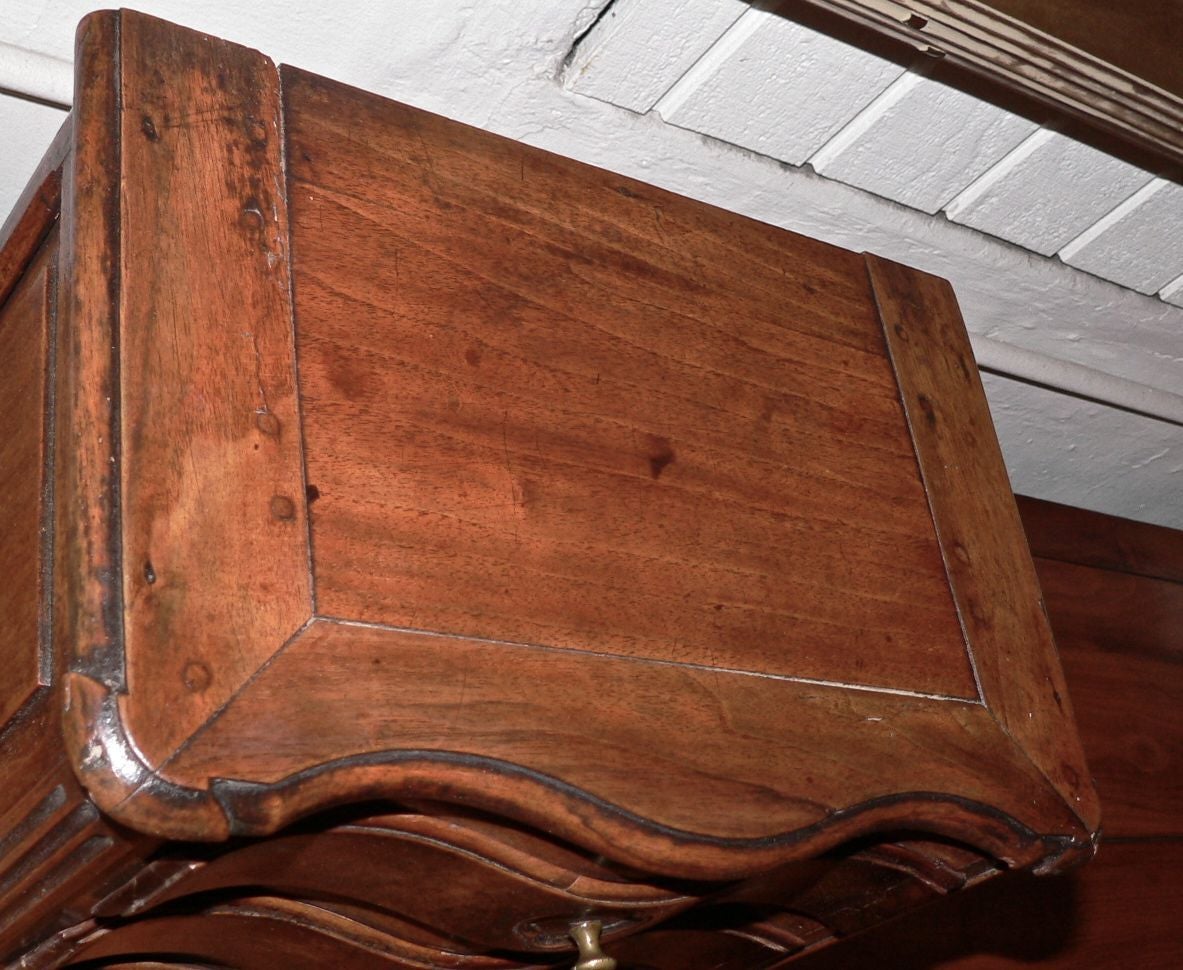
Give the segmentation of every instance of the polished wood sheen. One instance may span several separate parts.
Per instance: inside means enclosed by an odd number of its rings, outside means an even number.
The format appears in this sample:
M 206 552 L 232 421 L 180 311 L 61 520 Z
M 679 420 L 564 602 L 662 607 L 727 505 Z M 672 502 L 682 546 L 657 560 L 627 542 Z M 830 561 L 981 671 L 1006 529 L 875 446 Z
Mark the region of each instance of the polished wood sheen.
M 1037 559 L 1067 562 L 1110 572 L 1120 572 L 1183 583 L 1183 548 L 1178 531 L 1087 510 L 1017 495 L 1017 502 L 1032 554 Z
M 726 214 L 653 189 L 294 71 L 285 74 L 296 266 L 295 285 L 309 482 L 318 489 L 313 521 L 318 606 L 324 613 L 404 627 L 730 669 L 898 688 L 965 698 L 977 696 L 915 471 L 915 461 L 859 257 Z
M 0 249 L 0 350 L 5 351 L 0 474 L 12 490 L 0 558 L 13 581 L 1 595 L 14 673 L 0 694 L 0 960 L 26 967 L 133 965 L 511 969 L 575 964 L 574 926 L 598 920 L 606 959 L 659 970 L 765 970 L 1011 869 L 1058 872 L 1092 856 L 1100 820 L 1050 630 L 956 302 L 945 282 L 876 257 L 850 253 L 286 67 L 239 46 L 127 11 L 93 14 L 79 27 L 73 113 Z M 1162 808 L 1165 780 L 1139 809 L 1143 823 Z
M 196 36 L 186 45 L 170 44 L 171 26 L 146 19 L 121 40 L 124 63 L 153 64 L 153 71 L 124 70 L 120 113 L 121 259 L 129 269 L 120 292 L 120 373 L 153 375 L 151 380 L 122 382 L 122 548 L 128 695 L 125 717 L 139 729 L 141 755 L 154 762 L 165 758 L 233 694 L 307 614 L 310 604 L 293 363 L 276 74 L 267 58 L 223 41 Z M 167 709 L 153 699 L 171 696 Z
M 0 310 L 0 437 L 0 572 L 5 578 L 0 587 L 0 613 L 4 618 L 0 646 L 4 675 L 0 683 L 0 727 L 6 724 L 50 677 L 47 624 L 44 617 L 43 574 L 48 565 L 44 540 L 49 514 L 46 504 L 46 463 L 49 456 L 45 401 L 55 286 L 56 240 L 45 246 Z
M 1022 543 L 1022 528 L 968 337 L 949 282 L 870 255 L 868 263 L 888 342 L 946 566 L 982 696 L 1005 731 L 1022 744 L 1027 755 L 1088 824 L 1097 825 L 1099 813 L 1095 789 L 1080 772 L 1085 758 L 1073 725 L 1073 715 L 1031 559 Z
M 857 940 L 793 963 L 800 970 L 843 970 L 863 966 L 894 970 L 1110 970 L 1117 967 L 1136 967 L 1140 970 L 1172 970 L 1178 966 L 1183 949 L 1178 917 L 1179 872 L 1183 862 L 1183 842 L 1154 844 L 1138 843 L 1105 845 L 1087 869 L 1049 880 L 1016 879 L 947 899 Z
M 971 803 L 997 805 L 1005 814 L 1022 818 L 1030 807 L 1072 825 L 1072 817 L 1029 764 L 1012 763 L 1012 748 L 982 706 L 745 677 L 721 677 L 713 671 L 454 639 L 321 620 L 251 685 L 248 703 L 236 703 L 172 765 L 175 775 L 206 778 L 221 770 L 269 784 L 275 797 L 237 811 L 243 829 L 269 831 L 325 798 L 337 781 L 316 771 L 297 781 L 299 768 L 327 763 L 345 746 L 369 756 L 338 769 L 364 790 L 381 791 L 384 783 L 420 795 L 493 803 L 540 826 L 545 822 L 570 840 L 671 875 L 713 879 L 801 857 L 806 850 L 797 832 L 814 826 L 826 844 L 895 813 L 894 790 L 921 790 L 933 763 L 941 764 L 945 784 Z M 976 833 L 999 855 L 1021 860 L 1041 851 L 1021 830 L 983 816 L 956 798 L 934 794 L 908 809 L 954 838 Z M 365 740 L 333 701 L 347 691 L 367 714 Z M 629 817 L 651 819 L 682 843 L 672 852 L 661 834 L 634 826 Z M 843 752 L 841 766 L 816 767 L 814 751 Z M 573 800 L 551 788 L 559 778 L 593 797 Z M 848 800 L 859 807 L 835 817 L 825 806 Z M 662 783 L 637 787 L 633 772 Z M 300 733 L 300 745 L 270 742 Z M 292 704 L 295 684 L 302 684 L 299 704 Z M 230 785 L 222 800 L 235 801 Z
M 1118 838 L 1177 838 L 1183 836 L 1183 775 L 1180 758 L 1183 742 L 1183 600 L 1183 532 L 1049 503 L 1024 500 L 1021 506 L 1049 612 L 1078 711 L 1082 737 L 1104 806 L 1106 834 Z
M 1052 880 L 1003 883 L 941 903 L 828 953 L 801 960 L 803 970 L 870 965 L 913 970 L 1000 970 L 1017 967 L 1132 967 L 1167 970 L 1183 963 L 1183 926 L 1177 917 L 1183 882 L 1178 752 L 1183 751 L 1183 672 L 1178 634 L 1183 604 L 1183 532 L 1022 497 L 1019 504 L 1078 714 L 1082 737 L 1103 806 L 1106 833 L 1095 864 Z

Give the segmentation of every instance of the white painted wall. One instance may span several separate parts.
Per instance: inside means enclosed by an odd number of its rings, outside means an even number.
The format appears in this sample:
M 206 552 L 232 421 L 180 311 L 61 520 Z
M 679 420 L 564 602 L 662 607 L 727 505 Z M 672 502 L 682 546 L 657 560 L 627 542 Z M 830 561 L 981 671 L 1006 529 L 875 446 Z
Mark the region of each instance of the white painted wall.
M 10 97 L 0 96 L 0 224 L 8 217 L 26 183 L 66 117 L 65 112 L 60 109 Z
M 1037 130 L 968 186 L 944 208 L 951 220 L 999 237 L 1046 256 L 1053 255 L 1152 180 L 1153 175 L 1049 129 Z
M 1062 248 L 1058 254 L 1069 264 L 1147 294 L 1157 293 L 1183 274 L 1183 186 L 1157 177 L 1149 182 Z
M 902 67 L 765 11 L 752 9 L 736 22 L 714 46 L 662 96 L 653 109 L 666 121 L 794 165 L 802 164 L 835 135 L 876 96 L 904 72 Z
M 819 173 L 930 214 L 940 212 L 968 183 L 978 179 L 1037 129 L 1035 123 L 910 70 L 902 74 L 841 131 L 808 159 L 812 166 Z
M 870 73 L 865 96 L 852 86 L 830 140 L 859 122 L 865 129 L 826 155 L 825 142 L 809 152 L 822 169 L 852 185 L 666 121 L 654 107 L 745 17 L 739 0 L 711 3 L 682 0 L 623 0 L 597 24 L 590 39 L 600 47 L 595 59 L 574 60 L 563 84 L 562 65 L 576 38 L 592 24 L 606 0 L 359 0 L 343 8 L 302 0 L 251 3 L 140 0 L 140 9 L 259 48 L 284 61 L 855 250 L 871 250 L 951 278 L 970 327 L 976 333 L 1172 391 L 1183 386 L 1183 309 L 922 210 L 950 190 L 960 169 L 968 185 L 1008 152 L 1010 140 L 1024 137 L 1023 125 L 914 82 L 894 103 L 873 104 L 902 75 L 893 69 Z M 1015 487 L 1031 494 L 1182 527 L 1180 428 L 991 378 L 990 397 Z M 0 42 L 66 61 L 71 57 L 73 26 L 92 4 L 83 0 L 6 0 L 0 7 Z M 0 130 L 7 134 L 0 158 L 0 205 L 8 206 L 51 138 L 60 114 L 0 96 Z M 889 145 L 902 118 L 918 112 L 937 123 L 943 101 L 952 118 L 967 110 L 969 143 L 958 142 L 955 123 L 947 136 L 928 140 L 948 156 L 921 166 L 897 143 L 895 162 L 876 171 L 873 152 L 859 151 L 861 138 Z M 665 43 L 634 37 L 616 62 L 635 69 L 613 74 L 613 45 L 639 26 L 666 23 L 674 6 L 688 17 L 672 58 Z M 727 67 L 741 85 L 777 58 L 773 49 L 745 68 Z M 1079 245 L 1077 259 L 1093 258 L 1105 241 L 1100 233 L 1094 247 Z M 1164 295 L 1183 303 L 1183 282 L 1166 284 Z M 1115 222 L 1111 230 L 1146 239 L 1145 231 Z M 696 85 L 684 83 L 682 109 L 694 104 Z M 789 80 L 768 87 L 772 92 L 800 82 L 786 64 Z M 844 68 L 827 59 L 827 72 Z M 647 50 L 661 63 L 643 61 Z M 731 98 L 738 113 L 745 99 Z

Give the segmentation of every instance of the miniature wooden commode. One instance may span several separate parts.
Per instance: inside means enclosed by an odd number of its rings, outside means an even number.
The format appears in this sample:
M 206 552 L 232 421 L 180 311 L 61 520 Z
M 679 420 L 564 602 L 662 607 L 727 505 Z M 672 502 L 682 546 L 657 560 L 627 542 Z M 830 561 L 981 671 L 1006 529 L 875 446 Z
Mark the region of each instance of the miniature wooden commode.
M 946 282 L 882 259 L 847 252 L 271 62 L 260 54 L 132 12 L 94 14 L 79 28 L 75 109 L 2 237 L 0 326 L 5 654 L 0 805 L 0 951 L 29 968 L 95 961 L 270 968 L 770 967 L 927 899 L 1009 868 L 1055 869 L 1091 855 L 1098 813 L 1027 548 L 963 325 Z

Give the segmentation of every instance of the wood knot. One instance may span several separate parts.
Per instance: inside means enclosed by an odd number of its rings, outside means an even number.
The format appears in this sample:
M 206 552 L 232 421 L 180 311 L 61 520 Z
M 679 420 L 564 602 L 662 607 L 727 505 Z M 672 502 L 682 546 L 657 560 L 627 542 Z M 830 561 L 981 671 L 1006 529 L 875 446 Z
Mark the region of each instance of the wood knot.
M 264 148 L 268 142 L 268 129 L 266 123 L 259 119 L 252 117 L 248 117 L 244 119 L 244 130 L 252 146 L 256 148 Z
M 659 478 L 668 465 L 675 461 L 676 455 L 668 439 L 662 436 L 650 435 L 648 439 L 648 451 L 647 460 L 649 465 L 651 477 L 655 480 Z
M 186 664 L 182 672 L 181 678 L 185 687 L 192 692 L 202 692 L 212 683 L 212 674 L 208 666 L 201 662 L 194 661 Z
M 278 418 L 270 412 L 259 412 L 256 417 L 256 426 L 259 431 L 268 436 L 273 437 L 278 437 L 280 430 L 280 422 Z
M 917 395 L 917 403 L 929 427 L 935 428 L 938 422 L 936 411 L 933 403 L 924 393 Z
M 296 515 L 296 508 L 294 503 L 289 497 L 281 495 L 276 495 L 271 498 L 269 505 L 270 513 L 273 518 L 280 521 L 290 521 L 295 519 Z

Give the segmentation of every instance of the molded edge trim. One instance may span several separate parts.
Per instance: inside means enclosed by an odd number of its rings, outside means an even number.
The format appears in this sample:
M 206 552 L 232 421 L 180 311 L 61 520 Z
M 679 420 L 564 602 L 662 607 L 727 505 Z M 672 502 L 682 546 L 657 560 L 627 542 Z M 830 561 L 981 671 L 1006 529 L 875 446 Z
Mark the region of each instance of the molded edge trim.
M 119 374 L 118 334 L 119 280 L 119 146 L 117 138 L 119 17 L 106 10 L 87 17 L 78 28 L 76 52 L 76 87 L 70 159 L 63 176 L 59 314 L 55 400 L 57 452 L 55 473 L 54 632 L 58 656 L 68 658 L 71 669 L 85 669 L 112 689 L 123 689 L 123 617 L 119 515 Z
M 904 830 L 952 838 L 980 849 L 1012 867 L 1039 867 L 1037 871 L 1058 871 L 1092 855 L 1092 842 L 1069 835 L 1043 836 L 997 809 L 950 793 L 921 791 L 889 795 L 833 811 L 813 825 L 760 838 L 724 838 L 677 829 L 651 821 L 553 777 L 496 759 L 440 750 L 395 750 L 340 758 L 268 783 L 213 777 L 205 790 L 170 782 L 143 761 L 123 727 L 117 695 L 87 676 L 72 673 L 67 680 L 68 714 L 73 725 L 87 730 L 72 732 L 70 755 L 100 809 L 119 823 L 154 836 L 183 841 L 223 841 L 233 837 L 262 837 L 320 810 L 368 800 L 414 798 L 468 805 L 529 824 L 618 862 L 664 876 L 710 880 L 740 878 L 818 854 L 875 832 Z M 508 797 L 493 800 L 486 794 L 490 773 L 512 783 Z M 535 809 L 541 796 L 560 796 L 561 810 L 542 813 Z M 447 768 L 448 779 L 441 783 L 438 769 Z
M 922 51 L 945 57 L 991 79 L 1075 115 L 1094 128 L 1108 132 L 1178 166 L 1183 163 L 1183 99 L 1067 43 L 975 0 L 806 0 L 810 4 Z
M 134 830 L 162 838 L 186 841 L 224 841 L 233 834 L 231 823 L 210 792 L 176 785 L 162 778 L 153 767 L 146 764 L 123 725 L 118 694 L 86 674 L 70 672 L 64 683 L 65 738 L 68 758 L 82 784 L 86 787 L 92 799 L 106 815 Z

